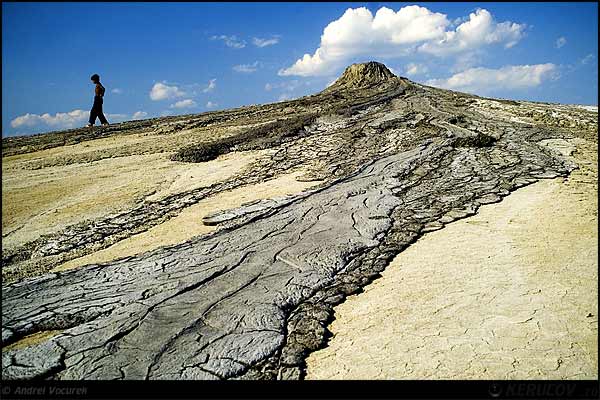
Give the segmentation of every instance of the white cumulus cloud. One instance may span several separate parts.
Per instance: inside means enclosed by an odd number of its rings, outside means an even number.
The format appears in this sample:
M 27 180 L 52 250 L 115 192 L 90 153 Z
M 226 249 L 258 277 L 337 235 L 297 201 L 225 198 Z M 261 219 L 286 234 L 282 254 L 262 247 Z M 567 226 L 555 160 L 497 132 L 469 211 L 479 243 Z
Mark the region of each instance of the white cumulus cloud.
M 428 72 L 428 67 L 425 65 L 413 63 L 409 63 L 406 67 L 405 72 L 408 76 L 412 76 L 424 74 L 424 73 Z
M 230 36 L 224 35 L 220 35 L 218 36 L 213 36 L 212 35 L 211 40 L 222 40 L 225 44 L 227 46 L 231 48 L 238 49 L 244 48 L 246 46 L 246 42 L 243 40 L 238 39 L 235 35 Z
M 476 94 L 486 94 L 495 92 L 501 90 L 507 90 L 524 89 L 538 86 L 545 80 L 557 78 L 557 66 L 551 63 L 546 64 L 526 65 L 507 66 L 497 69 L 481 68 L 472 68 L 454 75 L 445 79 L 431 79 L 426 82 L 427 85 L 439 87 L 447 89 L 463 91 Z
M 123 92 L 123 90 L 119 88 L 115 88 L 111 90 L 112 93 L 117 94 L 122 94 Z
M 28 113 L 17 117 L 11 121 L 11 125 L 13 128 L 24 127 L 31 127 L 43 125 L 58 128 L 70 128 L 78 126 L 84 122 L 89 118 L 90 112 L 78 109 L 72 111 L 63 113 L 59 112 L 53 115 L 46 113 L 41 115 Z
M 185 93 L 176 86 L 170 86 L 164 83 L 159 82 L 155 83 L 151 90 L 149 95 L 152 100 L 157 101 L 168 99 L 185 96 Z
M 479 9 L 469 15 L 469 19 L 461 24 L 453 31 L 445 32 L 441 38 L 425 43 L 419 46 L 419 51 L 436 55 L 441 56 L 474 50 L 486 45 L 497 44 L 503 44 L 505 48 L 511 48 L 524 36 L 525 24 L 519 24 L 507 21 L 508 22 L 497 23 L 493 18 L 490 12 L 484 9 Z
M 133 120 L 142 119 L 148 115 L 148 113 L 143 111 L 138 111 L 134 113 L 133 112 L 132 118 Z
M 208 84 L 203 90 L 204 93 L 208 93 L 213 91 L 216 87 L 216 78 L 214 79 L 210 79 L 209 83 Z
M 208 101 L 206 104 L 206 108 L 210 109 L 213 108 L 217 107 L 218 105 L 218 104 L 211 101 Z
M 187 108 L 191 108 L 197 106 L 197 104 L 194 100 L 190 99 L 184 99 L 186 100 L 182 100 L 170 105 L 170 108 L 176 108 L 180 109 Z
M 266 39 L 254 37 L 252 41 L 254 45 L 261 48 L 264 47 L 274 45 L 278 43 L 279 43 L 279 39 L 278 35 L 273 37 L 269 39 Z
M 36 114 L 28 113 L 17 117 L 11 120 L 10 124 L 12 128 L 32 127 L 36 127 L 40 128 L 44 127 L 48 127 L 56 129 L 68 129 L 82 126 L 87 122 L 90 115 L 90 111 L 77 109 L 69 112 L 58 112 L 52 116 L 50 113 Z M 125 120 L 128 116 L 125 114 L 115 114 L 105 113 L 105 115 L 110 122 L 116 122 Z
M 485 45 L 502 44 L 507 48 L 515 45 L 523 35 L 525 25 L 511 22 L 496 23 L 487 10 L 479 9 L 454 29 L 445 14 L 433 12 L 424 7 L 413 5 L 400 8 L 397 12 L 382 6 L 374 15 L 365 7 L 347 9 L 340 18 L 328 24 L 321 37 L 320 45 L 312 55 L 306 54 L 291 66 L 279 71 L 279 75 L 322 76 L 330 74 L 346 64 L 352 57 L 391 58 L 405 56 L 419 52 L 441 56 L 445 56 L 478 49 Z
M 259 62 L 255 61 L 254 63 L 250 64 L 242 64 L 233 66 L 232 69 L 237 72 L 246 73 L 251 73 L 256 72 L 259 66 Z

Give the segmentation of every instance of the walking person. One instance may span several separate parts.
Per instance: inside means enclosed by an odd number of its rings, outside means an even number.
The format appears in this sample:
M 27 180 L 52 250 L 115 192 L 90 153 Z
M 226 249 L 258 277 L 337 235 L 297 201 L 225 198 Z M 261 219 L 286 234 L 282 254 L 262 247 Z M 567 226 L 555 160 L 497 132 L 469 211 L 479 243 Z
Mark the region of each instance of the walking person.
M 109 125 L 107 120 L 103 113 L 102 107 L 103 105 L 103 97 L 105 92 L 105 88 L 103 86 L 100 82 L 100 78 L 98 74 L 91 75 L 91 80 L 95 85 L 95 95 L 92 110 L 91 108 L 88 127 L 93 127 L 95 123 L 96 118 L 98 117 L 102 125 Z

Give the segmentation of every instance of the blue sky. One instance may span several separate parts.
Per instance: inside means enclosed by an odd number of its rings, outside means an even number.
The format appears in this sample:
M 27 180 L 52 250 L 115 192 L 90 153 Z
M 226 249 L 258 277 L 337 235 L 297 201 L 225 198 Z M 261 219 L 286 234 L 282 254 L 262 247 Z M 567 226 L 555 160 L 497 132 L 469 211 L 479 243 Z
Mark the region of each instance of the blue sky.
M 598 105 L 598 3 L 380 3 L 374 2 L 330 3 L 2 3 L 2 136 L 36 133 L 85 125 L 93 99 L 93 86 L 88 77 L 97 72 L 107 90 L 104 108 L 110 122 L 164 115 L 188 114 L 294 98 L 321 91 L 351 63 L 375 60 L 383 62 L 397 74 L 419 82 L 487 96 L 575 104 Z

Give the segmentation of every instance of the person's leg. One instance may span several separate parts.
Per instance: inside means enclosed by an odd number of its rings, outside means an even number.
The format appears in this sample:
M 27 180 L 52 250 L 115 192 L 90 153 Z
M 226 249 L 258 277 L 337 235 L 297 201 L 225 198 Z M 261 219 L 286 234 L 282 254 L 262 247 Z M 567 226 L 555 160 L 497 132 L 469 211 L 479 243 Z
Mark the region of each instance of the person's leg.
M 102 101 L 100 101 L 98 107 L 98 116 L 101 124 L 108 124 L 108 122 L 106 118 L 103 113 L 103 110 Z
M 89 123 L 89 124 L 94 126 L 97 115 L 97 109 L 95 103 L 90 112 Z
M 103 113 L 102 109 L 100 109 L 98 115 L 99 119 L 101 124 L 108 124 L 108 122 L 104 114 Z

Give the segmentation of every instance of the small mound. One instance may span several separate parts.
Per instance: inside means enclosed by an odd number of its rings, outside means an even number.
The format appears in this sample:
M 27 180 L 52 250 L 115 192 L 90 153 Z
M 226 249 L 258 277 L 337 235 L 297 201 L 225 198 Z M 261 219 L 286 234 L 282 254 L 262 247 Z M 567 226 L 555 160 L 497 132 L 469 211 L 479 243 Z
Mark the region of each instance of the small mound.
M 372 62 L 353 64 L 347 68 L 339 79 L 329 87 L 332 89 L 343 87 L 361 87 L 370 86 L 386 82 L 396 77 L 384 64 L 372 61 Z

